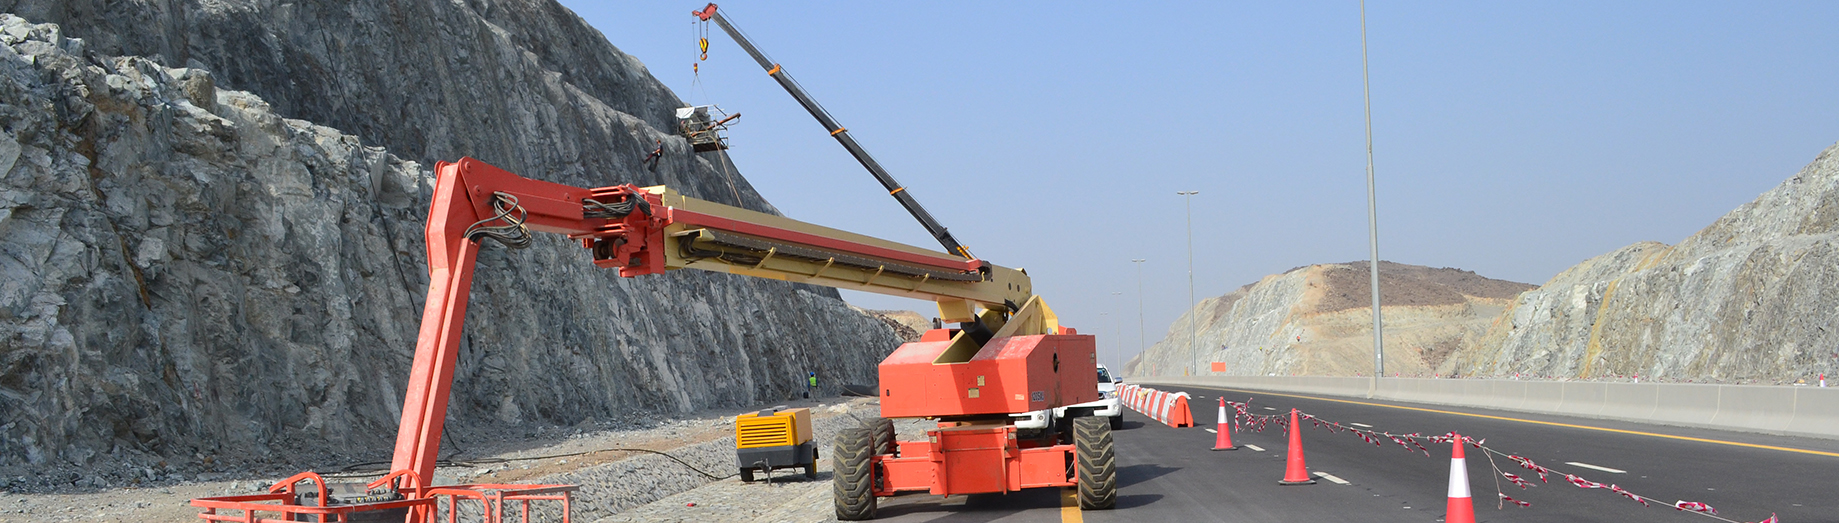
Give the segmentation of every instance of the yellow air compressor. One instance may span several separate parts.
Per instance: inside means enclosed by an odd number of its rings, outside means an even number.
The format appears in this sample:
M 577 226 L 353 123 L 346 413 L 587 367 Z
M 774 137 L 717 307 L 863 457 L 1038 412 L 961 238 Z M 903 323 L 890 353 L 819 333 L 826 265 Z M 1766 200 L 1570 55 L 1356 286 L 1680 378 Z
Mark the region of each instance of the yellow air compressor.
M 813 437 L 810 412 L 808 408 L 787 409 L 784 405 L 769 409 L 738 415 L 734 421 L 739 473 L 744 482 L 754 482 L 756 471 L 768 474 L 774 469 L 802 467 L 806 478 L 815 479 L 817 452 Z

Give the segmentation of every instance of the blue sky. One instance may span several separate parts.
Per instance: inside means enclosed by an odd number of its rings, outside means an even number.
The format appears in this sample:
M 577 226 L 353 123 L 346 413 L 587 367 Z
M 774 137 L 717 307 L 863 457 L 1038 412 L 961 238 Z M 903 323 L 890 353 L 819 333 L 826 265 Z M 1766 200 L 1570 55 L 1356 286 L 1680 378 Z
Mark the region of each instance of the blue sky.
M 1193 190 L 1195 294 L 1206 298 L 1298 266 L 1368 257 L 1359 6 L 1356 2 L 1183 3 L 721 2 L 723 12 L 793 76 L 978 256 L 1002 265 L 1025 267 L 1064 321 L 1099 336 L 1102 359 L 1113 364 L 1138 351 L 1138 280 L 1130 259 L 1145 258 L 1141 296 L 1149 344 L 1188 306 L 1186 231 L 1180 190 Z M 1382 259 L 1470 270 L 1485 276 L 1538 284 L 1580 261 L 1644 239 L 1674 244 L 1791 176 L 1839 136 L 1839 3 L 1585 2 L 1532 4 L 1377 2 L 1367 5 Z M 689 103 L 713 103 L 744 115 L 730 136 L 739 169 L 779 210 L 794 218 L 927 247 L 937 245 L 812 118 L 711 24 L 709 57 L 694 83 L 696 3 L 563 1 Z M 845 296 L 862 307 L 931 310 L 928 303 L 854 293 Z

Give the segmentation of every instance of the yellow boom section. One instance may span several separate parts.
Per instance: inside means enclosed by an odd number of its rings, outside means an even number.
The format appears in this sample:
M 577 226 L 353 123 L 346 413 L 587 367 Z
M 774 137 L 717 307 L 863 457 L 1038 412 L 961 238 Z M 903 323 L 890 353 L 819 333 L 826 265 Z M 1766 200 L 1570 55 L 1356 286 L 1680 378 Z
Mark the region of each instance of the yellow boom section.
M 1033 296 L 1031 282 L 1026 272 L 930 250 L 686 196 L 660 185 L 643 189 L 660 197 L 671 222 L 665 229 L 665 269 L 698 269 L 933 301 L 938 304 L 942 320 L 949 322 L 976 321 L 978 308 L 1014 313 Z

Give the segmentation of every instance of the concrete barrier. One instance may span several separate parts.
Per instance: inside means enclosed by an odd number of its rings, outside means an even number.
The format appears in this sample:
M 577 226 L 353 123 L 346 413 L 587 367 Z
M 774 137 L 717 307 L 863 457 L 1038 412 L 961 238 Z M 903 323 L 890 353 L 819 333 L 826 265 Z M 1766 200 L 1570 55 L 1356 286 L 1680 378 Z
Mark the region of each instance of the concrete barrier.
M 1773 386 L 1648 383 L 1571 382 L 1522 380 L 1383 378 L 1376 390 L 1371 390 L 1371 378 L 1341 377 L 1202 376 L 1131 378 L 1133 384 L 1186 385 L 1220 387 L 1303 394 L 1378 399 L 1483 408 L 1762 433 L 1839 439 L 1839 388 Z

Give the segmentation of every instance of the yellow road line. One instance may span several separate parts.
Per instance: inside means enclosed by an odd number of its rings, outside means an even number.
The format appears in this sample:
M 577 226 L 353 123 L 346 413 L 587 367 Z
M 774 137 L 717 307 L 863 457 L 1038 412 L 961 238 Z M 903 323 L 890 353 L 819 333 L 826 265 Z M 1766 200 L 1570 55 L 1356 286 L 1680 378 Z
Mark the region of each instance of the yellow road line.
M 1839 457 L 1839 452 L 1832 452 L 1757 444 L 1665 434 L 1535 420 L 1433 409 L 1310 396 L 1217 387 L 1191 386 L 1197 388 L 1307 399 L 1406 410 L 1543 425 L 1590 430 L 1689 441 L 1789 452 L 1834 457 Z
M 1062 500 L 1061 519 L 1062 523 L 1083 523 L 1083 519 L 1082 512 L 1079 506 L 1076 489 L 1062 489 Z

